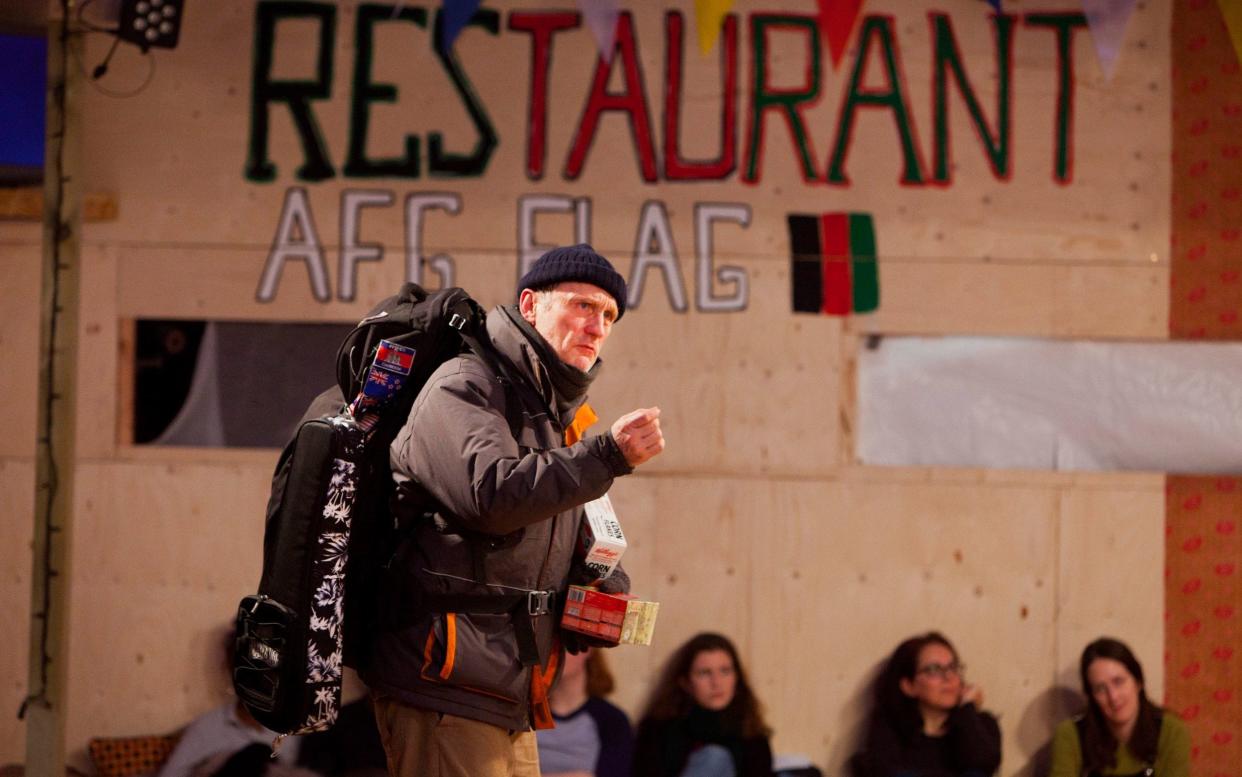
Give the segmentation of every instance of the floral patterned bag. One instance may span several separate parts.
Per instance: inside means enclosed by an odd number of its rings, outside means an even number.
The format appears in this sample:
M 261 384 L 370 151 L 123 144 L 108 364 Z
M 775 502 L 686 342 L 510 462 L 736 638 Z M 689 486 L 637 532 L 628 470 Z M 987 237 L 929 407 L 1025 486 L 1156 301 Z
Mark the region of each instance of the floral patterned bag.
M 284 475 L 284 486 L 265 543 L 264 575 L 257 595 L 244 597 L 238 609 L 233 683 L 240 699 L 259 722 L 278 733 L 301 734 L 325 730 L 335 722 L 340 707 L 344 636 L 344 593 L 352 519 L 356 504 L 360 469 L 365 463 L 363 453 L 364 434 L 350 416 L 342 415 L 306 421 L 281 456 L 277 477 Z

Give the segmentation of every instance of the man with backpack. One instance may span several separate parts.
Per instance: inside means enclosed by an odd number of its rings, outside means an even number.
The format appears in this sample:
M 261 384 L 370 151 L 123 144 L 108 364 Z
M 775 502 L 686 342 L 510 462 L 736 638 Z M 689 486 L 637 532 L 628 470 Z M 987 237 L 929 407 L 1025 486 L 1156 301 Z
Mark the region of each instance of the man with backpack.
M 606 592 L 628 591 L 629 580 L 621 569 L 599 582 L 575 554 L 586 504 L 605 496 L 613 481 L 664 450 L 658 408 L 638 409 L 620 417 L 604 434 L 583 436 L 594 415 L 585 404 L 586 392 L 602 367 L 598 357 L 613 325 L 626 312 L 626 282 L 610 263 L 587 244 L 552 249 L 539 258 L 521 280 L 517 305 L 499 306 L 486 316 L 486 348 L 449 359 L 431 375 L 392 445 L 390 458 L 396 489 L 392 508 L 403 538 L 390 565 L 388 619 L 377 635 L 364 677 L 373 692 L 377 719 L 392 773 L 404 777 L 522 777 L 539 774 L 534 731 L 551 724 L 546 696 L 564 647 L 577 652 L 590 638 L 559 630 L 557 621 L 567 585 L 596 582 Z

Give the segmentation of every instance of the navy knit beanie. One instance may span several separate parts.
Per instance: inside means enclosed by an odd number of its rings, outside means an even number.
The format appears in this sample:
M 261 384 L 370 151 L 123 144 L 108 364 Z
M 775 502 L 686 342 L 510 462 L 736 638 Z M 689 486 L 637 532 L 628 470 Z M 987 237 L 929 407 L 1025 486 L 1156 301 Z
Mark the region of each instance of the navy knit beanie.
M 525 289 L 541 290 L 563 282 L 582 282 L 592 284 L 602 289 L 614 298 L 618 309 L 617 321 L 625 313 L 627 290 L 625 281 L 608 260 L 594 250 L 589 244 L 583 243 L 577 245 L 550 249 L 535 261 L 519 282 L 518 291 Z

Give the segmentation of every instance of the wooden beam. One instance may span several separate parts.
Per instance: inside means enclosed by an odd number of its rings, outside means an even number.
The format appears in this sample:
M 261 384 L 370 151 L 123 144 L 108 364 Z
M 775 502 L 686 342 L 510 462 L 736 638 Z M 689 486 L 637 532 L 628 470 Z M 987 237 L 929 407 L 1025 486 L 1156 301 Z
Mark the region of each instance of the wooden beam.
M 118 321 L 118 353 L 117 366 L 118 370 L 117 381 L 118 386 L 116 416 L 115 440 L 118 446 L 132 446 L 134 442 L 134 400 L 136 389 L 136 360 L 137 320 L 131 317 L 124 317 Z
M 74 498 L 79 305 L 81 208 L 81 117 L 79 95 L 82 78 L 77 62 L 83 61 L 82 33 L 71 29 L 71 0 L 52 0 L 48 27 L 47 128 L 44 169 L 43 260 L 39 352 L 35 504 L 33 541 L 28 692 L 22 707 L 26 721 L 26 774 L 32 777 L 60 777 L 65 773 L 70 559 L 69 549 Z
M 25 221 L 41 221 L 44 217 L 44 187 L 25 186 L 27 187 L 0 187 L 0 220 Z M 98 222 L 115 221 L 119 214 L 119 205 L 116 195 L 110 192 L 97 192 L 87 194 L 82 197 L 82 220 L 88 222 Z

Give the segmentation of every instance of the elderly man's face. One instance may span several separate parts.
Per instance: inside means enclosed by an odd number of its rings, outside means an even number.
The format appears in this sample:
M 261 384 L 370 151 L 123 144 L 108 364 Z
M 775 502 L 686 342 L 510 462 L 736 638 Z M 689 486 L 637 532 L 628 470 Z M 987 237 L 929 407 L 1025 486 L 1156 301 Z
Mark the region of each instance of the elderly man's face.
M 562 361 L 583 371 L 587 371 L 594 365 L 617 317 L 618 310 L 615 300 L 604 290 L 592 284 L 579 282 L 565 282 L 540 292 L 524 288 L 519 299 L 519 308 L 522 315 L 545 339 Z

